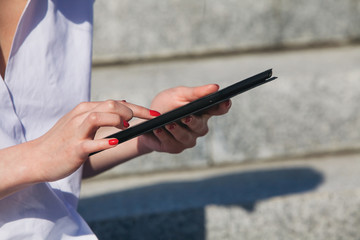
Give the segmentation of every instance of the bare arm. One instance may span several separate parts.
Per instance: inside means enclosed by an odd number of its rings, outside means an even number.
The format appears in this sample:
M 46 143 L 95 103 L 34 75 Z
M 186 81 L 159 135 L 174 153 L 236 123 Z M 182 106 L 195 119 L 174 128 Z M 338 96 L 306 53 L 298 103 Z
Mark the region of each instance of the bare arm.
M 151 118 L 149 109 L 134 105 L 117 101 L 82 103 L 63 117 L 45 134 L 35 140 L 4 149 L 0 150 L 0 199 L 6 196 L 35 183 L 53 181 L 61 179 L 69 175 L 74 172 L 87 160 L 90 153 L 115 147 L 111 139 L 98 139 L 94 140 L 95 133 L 100 127 L 109 126 L 122 129 L 126 128 L 127 122 L 134 116 L 141 118 Z
M 32 171 L 31 162 L 32 161 L 30 153 L 31 143 L 25 143 L 15 146 L 0 150 L 0 199 L 12 193 L 22 189 L 26 187 L 39 181 L 31 172 Z

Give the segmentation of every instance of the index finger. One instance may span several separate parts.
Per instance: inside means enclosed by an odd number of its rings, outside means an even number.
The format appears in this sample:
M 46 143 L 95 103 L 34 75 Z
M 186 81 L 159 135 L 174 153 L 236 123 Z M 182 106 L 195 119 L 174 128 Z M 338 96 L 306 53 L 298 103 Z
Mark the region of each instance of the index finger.
M 133 111 L 133 117 L 135 117 L 148 120 L 161 115 L 160 113 L 154 110 L 138 105 L 126 102 L 127 101 L 122 101 L 121 104 L 122 104 L 129 108 Z

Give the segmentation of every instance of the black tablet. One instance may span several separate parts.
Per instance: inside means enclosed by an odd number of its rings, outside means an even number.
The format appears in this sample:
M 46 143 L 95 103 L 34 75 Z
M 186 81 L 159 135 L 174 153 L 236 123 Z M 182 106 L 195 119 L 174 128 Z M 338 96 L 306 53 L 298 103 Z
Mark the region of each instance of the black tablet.
M 172 122 L 174 122 L 186 117 L 186 116 L 197 113 L 226 100 L 239 94 L 261 85 L 273 80 L 277 78 L 272 76 L 272 69 L 263 72 L 238 82 L 216 92 L 196 100 L 185 105 L 163 114 L 157 117 L 134 126 L 111 135 L 110 135 L 105 138 L 115 138 L 119 140 L 119 144 L 126 141 L 143 134 L 153 130 L 161 127 Z

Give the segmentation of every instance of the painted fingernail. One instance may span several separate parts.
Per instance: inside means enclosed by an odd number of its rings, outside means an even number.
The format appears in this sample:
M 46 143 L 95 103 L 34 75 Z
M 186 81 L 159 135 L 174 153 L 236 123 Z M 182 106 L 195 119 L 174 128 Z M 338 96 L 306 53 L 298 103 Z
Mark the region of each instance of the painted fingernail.
M 161 128 L 157 128 L 159 129 L 156 129 L 156 133 L 161 133 L 163 130 Z
M 170 131 L 171 130 L 175 129 L 176 125 L 175 123 L 171 123 L 169 126 Z
M 153 110 L 150 110 L 150 114 L 151 116 L 155 116 L 156 117 L 161 115 L 162 114 L 158 112 Z
M 190 123 L 192 121 L 192 117 L 191 116 L 187 116 L 185 119 L 185 123 Z
M 229 107 L 231 103 L 230 99 L 229 99 L 225 101 L 225 106 L 228 107 Z
M 131 125 L 125 120 L 123 121 L 123 125 L 126 129 L 127 128 Z
M 117 140 L 119 139 L 110 139 L 109 141 L 109 145 L 117 145 L 119 141 Z
M 126 104 L 126 100 L 121 100 L 121 102 L 125 102 Z

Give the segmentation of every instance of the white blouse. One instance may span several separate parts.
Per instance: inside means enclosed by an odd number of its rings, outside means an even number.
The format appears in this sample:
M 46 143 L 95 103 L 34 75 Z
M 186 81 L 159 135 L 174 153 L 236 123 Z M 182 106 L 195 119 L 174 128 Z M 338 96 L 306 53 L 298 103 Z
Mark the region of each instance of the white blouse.
M 25 142 L 39 137 L 51 128 L 57 120 L 68 112 L 80 102 L 89 100 L 91 69 L 92 35 L 93 0 L 29 0 L 19 22 L 14 39 L 4 79 L 0 79 L 0 149 Z M 0 239 L 96 239 L 89 227 L 76 211 L 80 187 L 81 169 L 70 176 L 59 181 L 34 185 L 0 200 Z

